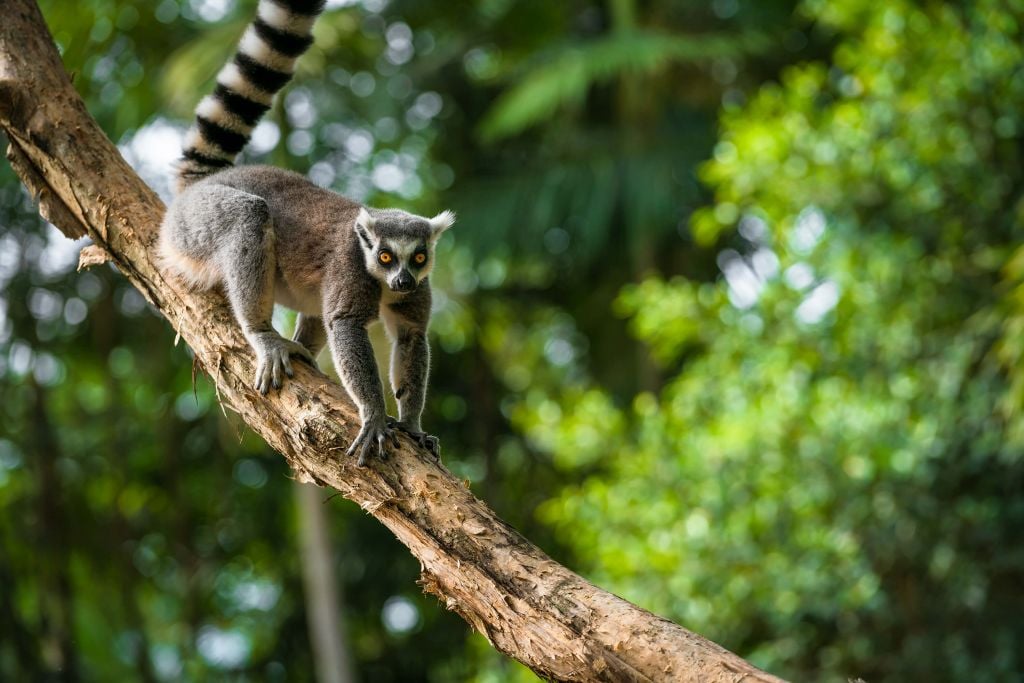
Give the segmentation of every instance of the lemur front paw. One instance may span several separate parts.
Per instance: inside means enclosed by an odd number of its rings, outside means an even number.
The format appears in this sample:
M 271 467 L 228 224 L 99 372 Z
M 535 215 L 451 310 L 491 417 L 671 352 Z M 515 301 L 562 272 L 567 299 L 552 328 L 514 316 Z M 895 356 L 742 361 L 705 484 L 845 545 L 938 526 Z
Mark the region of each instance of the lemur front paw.
M 400 445 L 395 431 L 383 420 L 367 420 L 363 424 L 359 433 L 347 451 L 347 455 L 351 456 L 358 451 L 359 455 L 357 466 L 364 467 L 372 454 L 383 460 L 387 457 L 387 448 L 389 444 L 397 449 Z
M 425 449 L 432 454 L 435 458 L 440 459 L 440 446 L 438 437 L 429 434 L 406 424 L 390 416 L 387 417 L 388 426 L 403 432 L 411 437 L 420 447 Z
M 274 337 L 267 336 L 260 339 L 254 347 L 257 358 L 257 365 L 254 382 L 254 388 L 262 394 L 267 394 L 270 388 L 280 389 L 282 385 L 284 376 L 292 377 L 294 373 L 291 363 L 290 356 L 295 355 L 315 364 L 309 350 L 301 344 L 275 335 Z

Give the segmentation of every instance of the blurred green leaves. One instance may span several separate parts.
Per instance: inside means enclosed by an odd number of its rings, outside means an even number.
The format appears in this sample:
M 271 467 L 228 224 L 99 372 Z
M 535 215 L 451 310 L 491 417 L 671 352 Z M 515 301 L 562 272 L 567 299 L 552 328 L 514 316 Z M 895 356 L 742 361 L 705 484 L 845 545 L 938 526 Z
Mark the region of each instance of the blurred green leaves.
M 536 64 L 526 68 L 512 88 L 504 92 L 480 123 L 479 133 L 486 142 L 494 142 L 516 134 L 533 125 L 548 121 L 560 108 L 583 106 L 587 94 L 593 86 L 621 79 L 640 79 L 638 86 L 641 90 L 665 69 L 675 64 L 709 60 L 725 57 L 730 58 L 750 56 L 768 48 L 771 42 L 761 33 L 710 35 L 682 35 L 662 34 L 651 31 L 631 30 L 607 34 L 590 42 L 560 46 L 534 58 Z
M 656 278 L 623 289 L 616 306 L 670 374 L 661 391 L 638 393 L 630 404 L 584 390 L 603 411 L 575 410 L 581 390 L 547 394 L 525 404 L 517 423 L 561 464 L 576 467 L 581 482 L 544 506 L 541 514 L 591 567 L 589 576 L 654 610 L 671 616 L 787 677 L 812 680 L 859 676 L 872 680 L 1013 680 L 1022 670 L 1020 609 L 1024 558 L 1017 551 L 1024 514 L 1024 413 L 1021 409 L 1020 198 L 1024 181 L 1020 137 L 1024 107 L 1021 36 L 1024 8 L 991 1 L 961 5 L 840 2 L 805 4 L 804 10 L 840 32 L 832 61 L 794 66 L 744 105 L 726 104 L 720 138 L 700 176 L 714 191 L 715 203 L 697 212 L 690 225 L 698 242 L 718 249 L 718 283 Z M 581 436 L 609 444 L 605 452 L 577 460 Z
M 317 27 L 316 44 L 271 123 L 278 146 L 249 151 L 373 205 L 401 205 L 425 214 L 453 204 L 461 223 L 440 247 L 429 418 L 456 457 L 446 463 L 517 527 L 598 582 L 794 679 L 1015 680 L 1020 674 L 1024 426 L 1024 258 L 1021 250 L 1024 86 L 1020 2 L 930 3 L 851 0 L 751 3 L 485 1 L 442 4 L 394 0 L 333 8 Z M 310 675 L 284 464 L 220 417 L 210 385 L 191 391 L 188 355 L 112 272 L 68 274 L 43 227 L 12 182 L 0 194 L 0 307 L 0 500 L 10 512 L 0 532 L 0 629 L 0 670 L 43 675 L 54 662 L 23 653 L 55 652 L 72 632 L 87 675 L 104 679 L 172 679 L 302 680 Z M 89 106 L 113 137 L 126 139 L 157 117 L 188 118 L 255 3 L 92 1 L 43 6 Z M 457 619 L 415 594 L 416 563 L 361 512 L 339 503 L 332 510 L 357 659 L 365 680 L 508 680 L 532 676 L 499 657 Z M 55 603 L 62 577 L 74 587 L 74 629 L 35 618 Z M 420 621 L 408 634 L 387 630 L 384 608 L 416 604 Z M 44 520 L 44 473 L 60 484 L 56 524 Z M 44 417 L 61 428 L 49 448 L 34 427 Z

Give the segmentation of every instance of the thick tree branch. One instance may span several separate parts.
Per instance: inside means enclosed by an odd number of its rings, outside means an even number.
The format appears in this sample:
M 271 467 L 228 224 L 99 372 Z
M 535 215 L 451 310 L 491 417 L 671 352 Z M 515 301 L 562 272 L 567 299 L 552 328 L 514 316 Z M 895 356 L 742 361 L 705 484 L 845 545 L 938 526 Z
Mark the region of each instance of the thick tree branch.
M 70 237 L 89 236 L 184 338 L 216 385 L 221 398 L 291 464 L 299 479 L 331 486 L 375 516 L 422 562 L 422 587 L 437 596 L 502 651 L 549 679 L 571 681 L 777 681 L 716 644 L 599 589 L 554 561 L 501 520 L 457 479 L 408 441 L 390 460 L 361 470 L 342 454 L 359 427 L 358 415 L 339 386 L 301 363 L 283 391 L 264 398 L 250 388 L 254 358 L 220 295 L 190 293 L 158 270 L 150 255 L 164 207 L 154 193 L 135 175 L 87 112 L 65 71 L 38 9 L 32 0 L 0 0 L 0 123 L 10 140 L 9 160 L 42 207 L 40 211 Z

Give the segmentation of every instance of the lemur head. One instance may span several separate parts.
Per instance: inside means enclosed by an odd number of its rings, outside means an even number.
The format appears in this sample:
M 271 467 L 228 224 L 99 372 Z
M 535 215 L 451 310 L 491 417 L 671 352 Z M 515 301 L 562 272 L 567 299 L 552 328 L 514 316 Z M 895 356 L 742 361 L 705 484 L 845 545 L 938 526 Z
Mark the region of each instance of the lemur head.
M 368 272 L 394 292 L 408 292 L 414 290 L 424 278 L 428 276 L 433 267 L 435 246 L 440 235 L 455 223 L 455 213 L 446 210 L 429 219 L 395 209 L 368 209 L 363 208 L 355 220 L 354 228 L 363 251 Z

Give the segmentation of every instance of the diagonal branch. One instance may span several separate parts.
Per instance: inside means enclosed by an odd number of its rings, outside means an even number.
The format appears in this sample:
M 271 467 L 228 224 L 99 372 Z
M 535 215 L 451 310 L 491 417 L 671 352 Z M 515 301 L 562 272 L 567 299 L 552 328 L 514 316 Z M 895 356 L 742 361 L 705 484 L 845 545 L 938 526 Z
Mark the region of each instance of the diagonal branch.
M 0 0 L 0 124 L 10 140 L 8 158 L 31 192 L 40 200 L 41 212 L 71 238 L 86 234 L 107 253 L 126 278 L 163 314 L 194 351 L 197 361 L 215 382 L 221 398 L 291 464 L 299 479 L 331 486 L 375 516 L 421 561 L 423 589 L 436 595 L 504 653 L 526 664 L 541 676 L 559 681 L 777 681 L 714 643 L 601 590 L 555 562 L 500 519 L 455 477 L 408 441 L 390 460 L 362 470 L 338 455 L 359 429 L 358 415 L 340 387 L 304 364 L 296 365 L 296 378 L 274 396 L 262 397 L 249 386 L 254 360 L 221 295 L 189 293 L 178 282 L 164 278 L 150 257 L 164 207 L 154 193 L 133 172 L 87 112 L 66 73 L 37 6 L 30 0 Z

